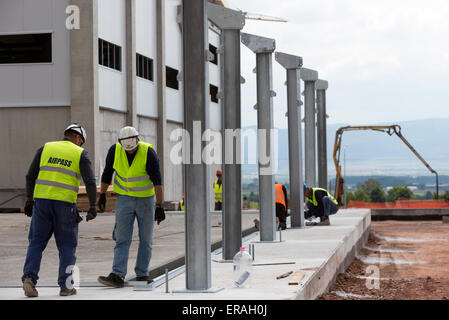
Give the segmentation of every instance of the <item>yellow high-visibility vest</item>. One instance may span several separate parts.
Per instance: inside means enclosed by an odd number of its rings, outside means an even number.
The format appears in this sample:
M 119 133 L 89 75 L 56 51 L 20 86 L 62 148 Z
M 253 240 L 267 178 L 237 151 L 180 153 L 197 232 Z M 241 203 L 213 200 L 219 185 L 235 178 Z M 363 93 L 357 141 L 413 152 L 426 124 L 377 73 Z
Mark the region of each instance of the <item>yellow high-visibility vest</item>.
M 116 145 L 115 154 L 113 167 L 115 171 L 114 185 L 113 189 L 115 193 L 135 197 L 149 197 L 155 194 L 154 186 L 146 170 L 148 148 L 152 148 L 154 147 L 150 144 L 142 142 L 138 142 L 138 149 L 130 167 L 126 153 L 126 152 L 118 142 Z
M 312 188 L 313 192 L 313 194 L 312 199 L 308 198 L 305 199 L 310 202 L 315 206 L 318 206 L 318 203 L 315 196 L 315 191 L 320 190 L 326 192 L 328 197 L 337 205 L 338 205 L 338 203 L 334 197 L 326 190 L 321 188 Z
M 69 141 L 65 140 L 63 141 L 49 142 L 45 144 L 41 155 L 39 172 L 34 191 L 34 198 L 57 200 L 76 204 L 81 175 L 79 166 L 82 153 L 84 149 Z
M 181 211 L 184 211 L 184 200 L 181 200 L 180 203 L 180 207 Z
M 214 181 L 214 185 L 215 201 L 217 203 L 221 203 L 222 201 L 222 184 L 219 185 L 218 183 L 218 179 Z

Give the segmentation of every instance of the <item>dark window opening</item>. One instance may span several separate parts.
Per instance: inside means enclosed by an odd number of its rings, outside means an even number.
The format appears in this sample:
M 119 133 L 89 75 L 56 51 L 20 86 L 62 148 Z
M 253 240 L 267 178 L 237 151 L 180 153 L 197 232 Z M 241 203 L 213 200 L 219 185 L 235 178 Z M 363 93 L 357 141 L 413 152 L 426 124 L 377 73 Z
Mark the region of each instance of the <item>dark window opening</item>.
M 99 39 L 98 49 L 99 53 L 99 64 L 116 70 L 120 72 L 122 68 L 121 53 L 121 47 L 106 41 L 102 39 Z
M 214 57 L 212 61 L 209 61 L 212 63 L 216 65 L 218 64 L 218 58 L 217 51 L 217 47 L 213 46 L 214 45 L 209 44 L 209 50 L 213 55 Z
M 41 34 L 30 34 L 8 35 L 0 35 L 0 64 L 13 64 L 36 63 L 52 63 L 52 33 L 43 33 Z
M 177 79 L 178 74 L 178 70 L 174 69 L 170 67 L 166 66 L 166 86 L 173 89 L 179 90 L 179 83 Z
M 218 87 L 215 86 L 211 84 L 209 86 L 211 101 L 217 103 L 219 102 L 218 95 Z
M 137 76 L 148 80 L 153 81 L 154 77 L 153 76 L 153 61 L 152 59 L 147 57 L 140 54 L 136 54 L 136 64 L 137 64 L 136 68 L 136 72 Z

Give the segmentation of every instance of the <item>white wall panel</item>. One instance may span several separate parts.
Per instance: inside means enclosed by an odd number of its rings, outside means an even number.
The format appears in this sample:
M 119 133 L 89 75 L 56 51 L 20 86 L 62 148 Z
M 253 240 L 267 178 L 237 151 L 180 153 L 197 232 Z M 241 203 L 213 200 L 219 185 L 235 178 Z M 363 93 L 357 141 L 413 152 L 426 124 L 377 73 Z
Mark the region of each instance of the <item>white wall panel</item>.
M 0 0 L 0 32 L 12 32 L 23 31 L 23 17 L 24 19 L 23 10 L 24 0 L 13 0 L 15 1 L 7 0 Z
M 122 59 L 122 71 L 117 71 L 103 66 L 99 66 L 99 102 L 100 106 L 106 107 L 122 111 L 126 111 L 126 50 L 125 46 L 126 42 L 126 13 L 125 0 L 98 0 L 98 37 L 121 47 Z
M 136 88 L 137 112 L 138 114 L 147 116 L 156 117 L 158 116 L 157 107 L 157 62 L 156 58 L 157 54 L 157 45 L 156 6 L 156 0 L 136 0 L 136 52 L 152 59 L 153 61 L 153 81 L 151 81 L 137 77 Z
M 182 34 L 179 25 L 176 21 L 177 15 L 177 6 L 181 5 L 181 0 L 166 0 L 165 6 L 166 14 L 166 65 L 176 69 L 180 72 L 182 71 Z M 183 122 L 183 112 L 182 89 L 183 83 L 179 82 L 179 90 L 175 90 L 170 88 L 166 88 L 166 115 L 168 120 Z
M 53 27 L 52 23 L 53 17 L 53 0 L 23 0 L 23 15 L 24 17 L 23 22 L 23 26 L 24 30 L 28 30 L 49 29 Z M 64 9 L 61 13 L 62 14 L 66 13 Z
M 156 85 L 154 82 L 144 79 L 138 77 L 136 82 L 137 104 L 137 114 L 142 115 L 154 117 L 158 117 L 157 104 L 157 90 Z
M 69 32 L 65 26 L 66 15 L 65 9 L 69 4 L 69 0 L 0 0 L 0 34 L 14 34 L 48 32 L 52 32 L 52 63 L 41 63 L 6 65 L 0 65 L 0 106 L 65 106 L 70 105 L 70 41 Z

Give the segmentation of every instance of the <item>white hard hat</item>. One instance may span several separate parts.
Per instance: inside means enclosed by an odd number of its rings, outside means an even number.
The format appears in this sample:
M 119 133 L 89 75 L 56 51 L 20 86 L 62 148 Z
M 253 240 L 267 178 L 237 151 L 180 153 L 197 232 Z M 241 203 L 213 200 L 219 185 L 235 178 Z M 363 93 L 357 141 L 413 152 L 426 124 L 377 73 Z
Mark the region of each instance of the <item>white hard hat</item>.
M 123 148 L 127 151 L 129 151 L 134 150 L 137 146 L 139 140 L 138 137 L 139 133 L 138 132 L 135 128 L 130 126 L 126 126 L 121 129 L 119 133 L 119 139 L 118 139 Z
M 77 124 L 71 124 L 65 129 L 64 134 L 69 131 L 72 131 L 80 135 L 83 141 L 83 143 L 85 143 L 87 139 L 87 135 L 85 129 L 79 125 Z

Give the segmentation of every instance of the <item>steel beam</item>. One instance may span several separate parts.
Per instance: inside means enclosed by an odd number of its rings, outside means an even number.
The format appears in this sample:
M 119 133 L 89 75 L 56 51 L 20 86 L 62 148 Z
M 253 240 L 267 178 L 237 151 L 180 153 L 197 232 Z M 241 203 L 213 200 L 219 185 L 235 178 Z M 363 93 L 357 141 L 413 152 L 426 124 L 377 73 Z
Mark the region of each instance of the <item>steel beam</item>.
M 184 184 L 185 196 L 185 231 L 186 239 L 185 243 L 186 253 L 186 289 L 199 291 L 208 290 L 211 286 L 210 216 L 209 211 L 209 174 L 208 165 L 203 161 L 191 161 L 198 158 L 197 153 L 204 149 L 205 141 L 194 141 L 195 126 L 201 125 L 201 130 L 208 129 L 208 113 L 209 105 L 208 89 L 209 85 L 207 53 L 208 47 L 208 33 L 207 0 L 184 0 L 182 7 L 183 57 L 184 128 L 190 134 L 190 141 L 185 142 L 190 145 L 187 155 L 187 162 L 183 166 L 185 180 Z
M 300 75 L 305 84 L 304 94 L 305 106 L 305 182 L 307 186 L 316 187 L 316 136 L 315 129 L 316 131 L 315 112 L 315 81 L 318 80 L 318 72 L 310 69 L 302 68 L 300 72 Z
M 328 82 L 324 80 L 316 80 L 315 85 L 317 100 L 317 137 L 318 159 L 318 186 L 327 190 L 327 153 L 326 118 L 326 91 L 328 88 Z
M 240 54 L 240 31 L 243 27 L 245 23 L 244 15 L 240 12 L 209 3 L 208 8 L 208 17 L 217 27 L 221 29 L 221 72 L 222 86 L 221 90 L 222 94 L 222 135 L 223 139 L 222 148 L 222 152 L 224 160 L 223 167 L 223 207 L 222 224 L 223 246 L 223 260 L 232 260 L 234 256 L 239 250 L 242 244 L 242 198 L 241 185 L 242 181 L 241 174 L 241 135 L 237 134 L 235 137 L 235 145 L 233 136 L 228 134 L 241 129 L 241 85 Z
M 287 77 L 288 129 L 289 155 L 290 200 L 291 222 L 291 228 L 300 227 L 304 227 L 304 196 L 302 187 L 303 183 L 302 150 L 301 116 L 300 81 L 298 75 L 303 62 L 301 57 L 287 54 L 280 52 L 275 52 L 275 60 L 286 69 Z
M 274 152 L 273 138 L 271 130 L 273 127 L 273 107 L 272 98 L 274 95 L 272 88 L 272 54 L 275 49 L 275 40 L 245 33 L 241 33 L 241 42 L 256 54 L 257 94 L 258 142 L 258 159 L 259 181 L 260 232 L 260 241 L 275 241 L 276 237 L 275 217 L 274 178 L 274 160 L 273 156 Z

